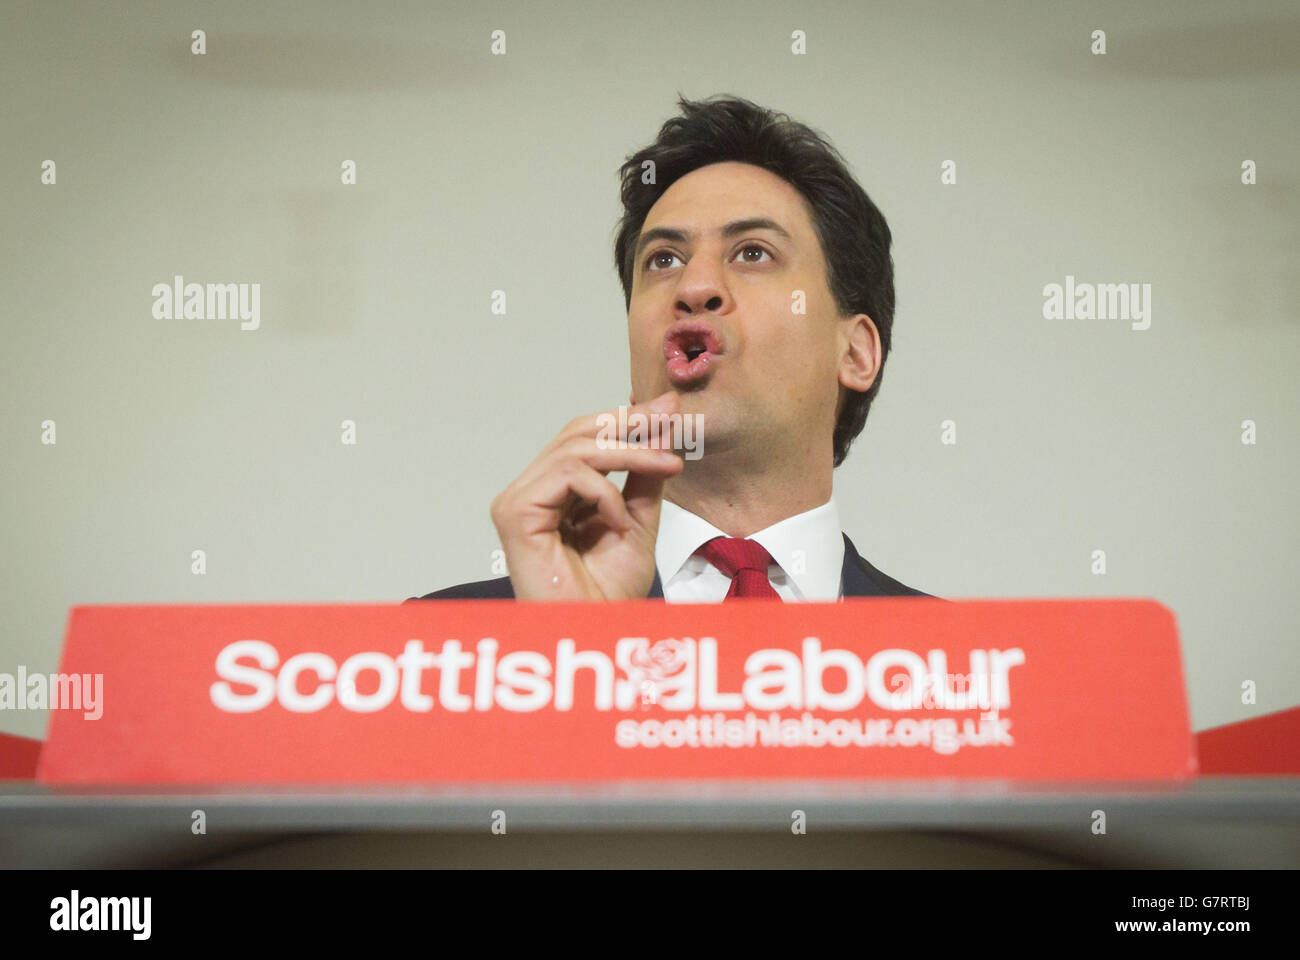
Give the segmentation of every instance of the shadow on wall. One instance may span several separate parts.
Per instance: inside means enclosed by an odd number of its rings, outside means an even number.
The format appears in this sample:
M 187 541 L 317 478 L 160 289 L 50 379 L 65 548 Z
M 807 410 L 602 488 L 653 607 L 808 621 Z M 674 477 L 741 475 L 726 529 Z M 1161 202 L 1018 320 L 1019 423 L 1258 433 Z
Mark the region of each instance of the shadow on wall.
M 490 70 L 489 58 L 461 49 L 439 50 L 430 43 L 401 43 L 361 36 L 207 32 L 207 52 L 200 58 L 191 53 L 190 46 L 169 41 L 163 55 L 168 65 L 188 80 L 201 74 L 203 80 L 238 87 L 305 92 L 342 92 L 361 94 L 416 88 L 444 89 L 455 88 L 482 90 L 496 82 L 505 82 L 502 72 Z M 201 72 L 195 70 L 194 59 L 203 60 Z
M 1242 327 L 1294 327 L 1300 324 L 1300 271 L 1296 271 L 1296 251 L 1300 249 L 1300 183 L 1273 179 L 1268 169 L 1261 169 L 1258 186 L 1242 186 L 1232 181 L 1206 186 L 1207 201 L 1213 204 L 1217 222 L 1225 227 L 1215 240 L 1220 252 L 1221 283 L 1216 284 L 1222 298 L 1218 305 L 1219 315 Z
M 289 191 L 277 198 L 274 209 L 286 217 L 293 233 L 292 258 L 285 280 L 284 300 L 281 304 L 284 331 L 301 335 L 330 335 L 353 331 L 364 323 L 359 307 L 364 295 L 358 288 L 364 274 L 359 268 L 365 257 L 360 241 L 364 236 L 367 223 L 376 212 L 376 199 L 368 192 L 349 187 L 349 193 L 335 189 Z
M 1248 22 L 1169 27 L 1140 33 L 1107 32 L 1107 65 L 1112 71 L 1132 77 L 1208 80 L 1238 77 L 1258 77 L 1300 72 L 1300 19 L 1274 18 Z M 1097 29 L 1106 29 L 1105 24 L 1099 23 Z

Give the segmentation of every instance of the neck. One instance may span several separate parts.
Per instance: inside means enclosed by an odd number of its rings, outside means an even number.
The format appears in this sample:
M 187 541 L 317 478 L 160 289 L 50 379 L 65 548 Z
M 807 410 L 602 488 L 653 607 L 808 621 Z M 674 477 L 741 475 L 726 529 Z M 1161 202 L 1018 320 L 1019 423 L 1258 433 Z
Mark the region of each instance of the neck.
M 828 451 L 826 456 L 809 456 L 782 461 L 775 458 L 768 458 L 761 468 L 749 463 L 742 468 L 734 468 L 721 457 L 687 462 L 684 470 L 665 484 L 665 499 L 699 516 L 731 537 L 744 538 L 783 520 L 823 505 L 830 500 L 832 492 L 832 460 Z

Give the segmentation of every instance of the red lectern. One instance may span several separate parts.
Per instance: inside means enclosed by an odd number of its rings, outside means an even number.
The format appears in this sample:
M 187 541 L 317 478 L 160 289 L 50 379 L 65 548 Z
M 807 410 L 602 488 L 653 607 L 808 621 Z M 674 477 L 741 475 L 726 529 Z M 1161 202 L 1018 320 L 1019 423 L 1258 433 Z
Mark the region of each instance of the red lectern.
M 100 690 L 99 703 L 55 704 L 37 779 L 50 784 L 186 784 L 587 781 L 725 778 L 1002 778 L 1044 781 L 1179 780 L 1197 773 L 1175 622 L 1169 610 L 1149 600 L 947 601 L 909 597 L 808 604 L 753 601 L 715 605 L 675 605 L 645 601 L 610 604 L 525 604 L 508 601 L 434 602 L 387 606 L 85 606 L 72 609 L 59 676 L 81 678 L 83 690 Z

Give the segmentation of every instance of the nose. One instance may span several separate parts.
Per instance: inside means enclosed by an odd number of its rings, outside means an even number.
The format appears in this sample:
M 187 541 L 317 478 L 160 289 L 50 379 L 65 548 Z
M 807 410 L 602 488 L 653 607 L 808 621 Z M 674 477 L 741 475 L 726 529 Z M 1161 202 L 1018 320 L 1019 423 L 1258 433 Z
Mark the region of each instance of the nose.
M 696 314 L 707 311 L 719 311 L 723 300 L 721 295 L 710 295 L 706 301 L 705 295 L 697 294 L 695 295 L 685 296 L 678 300 L 677 307 L 678 311 L 687 314 Z
M 676 311 L 680 315 L 696 315 L 706 312 L 717 312 L 723 309 L 728 300 L 728 294 L 722 279 L 722 271 L 715 266 L 710 270 L 710 263 L 705 256 L 696 256 L 691 259 L 681 273 L 677 291 Z

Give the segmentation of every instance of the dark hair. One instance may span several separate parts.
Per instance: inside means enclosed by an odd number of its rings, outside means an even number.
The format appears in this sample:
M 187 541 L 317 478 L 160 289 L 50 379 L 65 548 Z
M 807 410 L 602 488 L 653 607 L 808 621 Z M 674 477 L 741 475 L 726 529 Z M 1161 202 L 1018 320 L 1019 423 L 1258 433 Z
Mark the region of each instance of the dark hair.
M 828 285 L 841 316 L 865 313 L 876 323 L 881 345 L 881 367 L 868 391 L 849 391 L 834 430 L 834 467 L 843 463 L 851 443 L 863 429 L 870 404 L 878 391 L 889 347 L 895 302 L 890 230 L 882 214 L 847 169 L 841 154 L 822 136 L 804 124 L 740 98 L 722 95 L 694 102 L 679 95 L 678 104 L 683 114 L 664 122 L 654 143 L 631 155 L 620 168 L 622 214 L 613 253 L 628 308 L 633 284 L 635 246 L 649 209 L 674 182 L 698 168 L 718 162 L 737 161 L 760 167 L 788 181 L 804 198 L 826 262 Z M 644 162 L 653 160 L 654 184 L 642 183 Z

